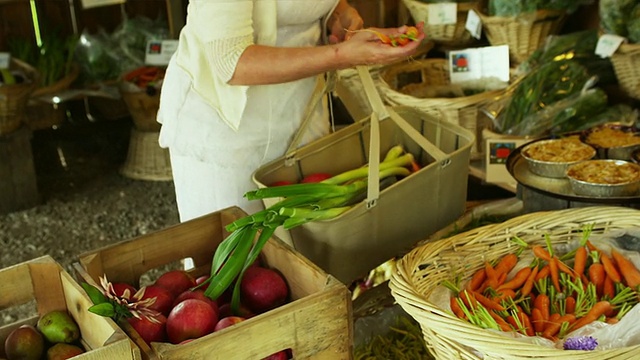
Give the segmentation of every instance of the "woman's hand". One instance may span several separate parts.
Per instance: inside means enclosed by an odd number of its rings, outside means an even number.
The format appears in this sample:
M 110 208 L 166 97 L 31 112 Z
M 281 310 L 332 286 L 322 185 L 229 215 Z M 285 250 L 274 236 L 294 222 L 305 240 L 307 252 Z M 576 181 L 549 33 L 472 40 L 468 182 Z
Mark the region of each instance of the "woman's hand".
M 329 37 L 329 41 L 332 45 L 349 39 L 353 33 L 351 31 L 362 29 L 364 23 L 362 18 L 355 8 L 348 4 L 346 0 L 341 0 L 334 10 L 328 20 L 327 26 L 330 33 Z
M 414 54 L 425 38 L 424 30 L 424 23 L 420 22 L 414 27 L 419 31 L 414 39 L 410 40 L 403 44 L 398 44 L 394 45 L 384 42 L 382 38 L 392 38 L 406 33 L 409 27 L 405 25 L 398 28 L 369 28 L 351 32 L 351 38 L 347 41 L 341 43 L 337 45 L 339 48 L 338 53 L 347 61 L 350 66 L 365 65 L 372 65 L 376 64 L 380 65 L 389 64 L 403 60 Z

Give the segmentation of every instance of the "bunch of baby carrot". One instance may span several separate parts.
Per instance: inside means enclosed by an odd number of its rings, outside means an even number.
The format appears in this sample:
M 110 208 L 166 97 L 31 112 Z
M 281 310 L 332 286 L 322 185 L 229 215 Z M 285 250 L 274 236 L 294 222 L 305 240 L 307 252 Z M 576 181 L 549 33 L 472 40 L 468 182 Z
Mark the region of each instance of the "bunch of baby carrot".
M 546 235 L 546 247 L 541 245 L 530 245 L 516 237 L 512 240 L 519 244 L 518 252 L 505 255 L 494 262 L 486 262 L 462 287 L 457 282 L 445 281 L 441 283 L 454 292 L 449 301 L 451 308 L 456 316 L 480 327 L 505 331 L 515 331 L 530 336 L 540 336 L 554 341 L 563 338 L 569 333 L 595 321 L 618 322 L 639 300 L 640 272 L 631 261 L 614 249 L 607 253 L 596 247 L 589 240 L 592 227 L 586 226 L 583 230 L 580 246 L 564 255 L 555 254 L 550 239 Z M 526 264 L 520 263 L 527 250 L 533 254 L 533 262 L 529 256 Z

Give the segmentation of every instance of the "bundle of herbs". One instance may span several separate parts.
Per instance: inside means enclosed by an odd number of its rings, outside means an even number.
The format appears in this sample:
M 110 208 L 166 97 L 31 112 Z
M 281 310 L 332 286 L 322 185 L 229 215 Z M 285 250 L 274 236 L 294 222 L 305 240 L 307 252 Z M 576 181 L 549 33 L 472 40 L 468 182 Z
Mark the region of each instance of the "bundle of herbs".
M 39 47 L 32 38 L 14 37 L 9 39 L 8 44 L 11 55 L 33 66 L 38 72 L 40 76 L 40 86 L 46 87 L 54 84 L 69 74 L 72 69 L 76 48 L 78 41 L 78 37 L 74 35 L 63 36 L 59 29 L 55 28 L 50 29 L 43 27 L 41 33 L 41 44 Z
M 628 38 L 630 42 L 635 43 L 640 42 L 640 0 L 600 0 L 599 5 L 600 26 L 603 31 L 608 34 L 613 34 Z
M 509 17 L 534 12 L 540 10 L 552 10 L 565 11 L 569 13 L 576 11 L 580 6 L 588 4 L 592 2 L 592 0 L 489 0 L 488 5 L 488 9 L 489 15 L 494 16 Z

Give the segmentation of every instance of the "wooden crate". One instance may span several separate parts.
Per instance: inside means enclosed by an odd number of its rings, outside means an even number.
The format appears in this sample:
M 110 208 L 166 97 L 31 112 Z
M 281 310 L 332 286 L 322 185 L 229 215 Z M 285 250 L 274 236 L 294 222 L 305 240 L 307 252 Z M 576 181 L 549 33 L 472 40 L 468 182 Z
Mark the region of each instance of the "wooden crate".
M 35 300 L 37 310 L 37 314 L 0 328 L 0 344 L 4 344 L 6 337 L 16 328 L 24 324 L 35 325 L 39 317 L 53 310 L 67 310 L 79 325 L 81 333 L 81 342 L 87 351 L 76 359 L 98 359 L 103 360 L 140 358 L 140 350 L 128 339 L 126 335 L 111 319 L 96 315 L 87 310 L 92 304 L 90 299 L 81 287 L 70 274 L 63 269 L 54 259 L 47 255 L 0 270 L 0 309 L 7 309 L 30 303 Z M 0 358 L 4 356 L 4 348 L 0 345 Z
M 234 360 L 260 359 L 283 349 L 292 349 L 295 359 L 352 359 L 353 323 L 350 293 L 345 285 L 319 268 L 276 237 L 272 237 L 263 248 L 263 259 L 267 266 L 278 269 L 286 278 L 290 289 L 292 301 L 275 309 L 248 319 L 233 326 L 181 345 L 166 343 L 152 343 L 150 348 L 127 323 L 123 321 L 122 326 L 140 348 L 144 359 L 217 359 Z M 104 273 L 111 282 L 127 282 L 138 286 L 141 276 L 151 270 L 190 257 L 196 266 L 193 270 L 195 276 L 209 273 L 211 260 L 217 246 L 229 234 L 224 230 L 225 225 L 247 214 L 235 206 L 158 231 L 81 255 L 78 263 L 74 264 L 79 280 L 95 285 Z

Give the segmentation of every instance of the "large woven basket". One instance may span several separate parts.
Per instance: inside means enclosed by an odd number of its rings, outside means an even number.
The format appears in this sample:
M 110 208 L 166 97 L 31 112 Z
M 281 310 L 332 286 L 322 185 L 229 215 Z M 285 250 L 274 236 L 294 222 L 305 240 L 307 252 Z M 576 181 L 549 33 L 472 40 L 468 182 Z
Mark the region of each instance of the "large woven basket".
M 125 161 L 120 170 L 121 175 L 137 180 L 158 181 L 169 181 L 173 180 L 169 153 L 168 149 L 161 148 L 158 142 L 159 132 L 141 131 L 133 127 L 131 131 L 127 156 Z
M 477 42 L 477 41 L 465 27 L 469 10 L 475 10 L 477 13 L 482 7 L 483 1 L 479 1 L 461 2 L 457 4 L 457 12 L 456 23 L 450 24 L 429 24 L 429 11 L 431 4 L 426 3 L 418 0 L 402 0 L 404 4 L 409 11 L 415 23 L 424 21 L 424 31 L 427 39 L 433 41 L 436 45 L 448 47 L 460 48 L 468 46 Z
M 481 13 L 479 13 L 487 39 L 492 46 L 503 45 L 508 45 L 511 61 L 515 64 L 521 63 L 528 59 L 535 50 L 542 46 L 549 35 L 553 35 L 559 33 L 567 17 L 566 11 L 546 10 L 540 10 L 534 13 L 512 17 L 491 16 Z
M 76 64 L 74 64 L 68 74 L 56 82 L 48 86 L 36 88 L 30 96 L 26 107 L 25 122 L 28 127 L 32 130 L 40 130 L 60 126 L 65 120 L 67 107 L 64 102 L 58 103 L 53 103 L 41 100 L 40 97 L 50 98 L 60 94 L 69 89 L 74 81 L 78 78 L 80 71 L 80 67 Z
M 611 57 L 611 61 L 617 78 L 621 88 L 631 97 L 637 100 L 640 100 L 640 44 L 622 44 Z
M 24 62 L 13 57 L 11 60 L 10 69 L 15 70 L 20 70 L 28 77 L 28 81 L 23 83 L 10 85 L 4 85 L 0 86 L 0 135 L 8 134 L 18 129 L 24 121 L 25 108 L 27 104 L 30 95 L 36 87 L 38 76 L 36 69 Z
M 481 144 L 482 129 L 486 126 L 484 114 L 480 110 L 485 103 L 501 94 L 504 90 L 491 90 L 473 95 L 453 98 L 445 97 L 424 97 L 424 91 L 434 86 L 451 85 L 447 60 L 438 58 L 430 58 L 395 64 L 380 70 L 380 81 L 377 85 L 383 99 L 391 105 L 396 106 L 400 105 L 414 107 L 437 117 L 443 117 L 446 121 L 451 122 L 471 131 L 477 138 L 476 144 L 471 151 L 471 158 L 480 158 L 482 153 Z
M 581 226 L 593 224 L 593 234 L 600 234 L 620 229 L 637 228 L 640 217 L 640 210 L 623 207 L 596 206 L 532 213 L 513 218 L 502 223 L 484 226 L 442 240 L 431 242 L 415 248 L 396 263 L 397 267 L 390 281 L 390 291 L 401 307 L 420 323 L 425 342 L 437 359 L 449 360 L 454 359 L 568 359 L 575 360 L 640 359 L 640 345 L 600 351 L 568 351 L 550 348 L 521 341 L 490 330 L 486 330 L 459 319 L 450 312 L 427 300 L 444 279 L 453 280 L 456 275 L 467 279 L 487 261 L 492 261 L 508 253 L 515 252 L 518 247 L 511 240 L 515 235 L 530 244 L 545 244 L 545 235 L 549 235 L 553 245 L 567 244 L 582 237 Z

